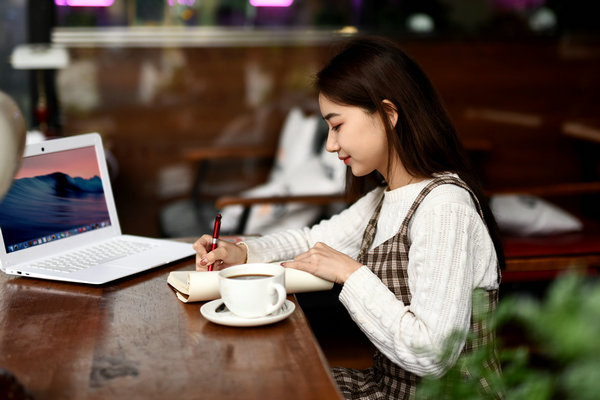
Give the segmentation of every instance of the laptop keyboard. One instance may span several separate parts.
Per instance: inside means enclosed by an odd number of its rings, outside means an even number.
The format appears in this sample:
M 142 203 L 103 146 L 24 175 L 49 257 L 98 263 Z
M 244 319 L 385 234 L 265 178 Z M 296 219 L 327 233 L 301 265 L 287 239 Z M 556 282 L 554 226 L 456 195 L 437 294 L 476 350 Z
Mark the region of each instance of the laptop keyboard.
M 92 266 L 116 260 L 128 256 L 148 250 L 156 246 L 156 244 L 119 239 L 115 239 L 107 242 L 50 258 L 31 264 L 30 267 L 45 270 L 55 271 L 68 273 L 82 270 Z

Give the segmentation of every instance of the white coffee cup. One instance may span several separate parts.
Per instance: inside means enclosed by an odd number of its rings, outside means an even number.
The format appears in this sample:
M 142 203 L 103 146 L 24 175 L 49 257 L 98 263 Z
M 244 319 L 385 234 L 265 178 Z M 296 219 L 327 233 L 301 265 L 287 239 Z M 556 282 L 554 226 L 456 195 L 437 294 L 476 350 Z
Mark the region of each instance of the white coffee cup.
M 275 264 L 257 263 L 250 263 L 230 267 L 219 271 L 219 288 L 222 299 L 229 310 L 237 316 L 245 318 L 259 318 L 275 312 L 281 308 L 286 298 L 285 279 L 285 269 L 281 266 Z

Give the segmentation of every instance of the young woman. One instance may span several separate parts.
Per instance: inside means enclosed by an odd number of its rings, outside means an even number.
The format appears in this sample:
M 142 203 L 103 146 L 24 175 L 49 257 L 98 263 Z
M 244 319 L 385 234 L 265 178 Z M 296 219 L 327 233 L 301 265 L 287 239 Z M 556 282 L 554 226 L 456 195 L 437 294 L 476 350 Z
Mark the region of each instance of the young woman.
M 484 316 L 496 307 L 503 254 L 493 218 L 448 115 L 437 93 L 423 71 L 394 43 L 382 38 L 357 38 L 351 40 L 316 76 L 321 112 L 329 127 L 327 150 L 336 153 L 352 172 L 348 193 L 358 199 L 341 213 L 312 227 L 272 234 L 236 245 L 220 241 L 217 250 L 210 251 L 211 235 L 202 236 L 195 244 L 198 271 L 215 262 L 222 267 L 245 262 L 265 262 L 294 259 L 283 266 L 303 270 L 343 285 L 339 298 L 357 324 L 377 348 L 373 367 L 363 371 L 334 367 L 334 376 L 344 396 L 354 399 L 413 398 L 421 376 L 442 376 L 466 352 L 493 339 L 493 334 L 473 311 L 474 292 L 483 293 L 484 302 L 480 314 Z M 476 340 L 466 346 L 464 338 L 453 342 L 449 358 L 440 357 L 449 339 L 455 331 L 471 332 Z M 497 360 L 492 357 L 483 363 L 493 373 L 501 373 Z M 499 393 L 491 393 L 488 383 L 481 379 L 482 390 L 491 397 L 501 397 Z M 369 177 L 381 185 L 367 191 Z

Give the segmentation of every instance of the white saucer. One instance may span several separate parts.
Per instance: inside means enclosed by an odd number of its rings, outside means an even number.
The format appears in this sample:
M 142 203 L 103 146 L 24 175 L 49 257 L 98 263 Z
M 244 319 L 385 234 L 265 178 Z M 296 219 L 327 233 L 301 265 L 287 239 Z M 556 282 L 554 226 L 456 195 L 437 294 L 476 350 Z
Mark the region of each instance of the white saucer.
M 224 311 L 216 312 L 216 309 L 223 304 L 223 299 L 216 299 L 201 306 L 200 311 L 203 316 L 208 320 L 214 323 L 228 326 L 245 327 L 257 326 L 271 324 L 283 320 L 292 314 L 295 309 L 295 304 L 289 300 L 286 299 L 282 307 L 277 311 L 266 316 L 257 318 L 243 318 L 235 315 L 226 309 Z

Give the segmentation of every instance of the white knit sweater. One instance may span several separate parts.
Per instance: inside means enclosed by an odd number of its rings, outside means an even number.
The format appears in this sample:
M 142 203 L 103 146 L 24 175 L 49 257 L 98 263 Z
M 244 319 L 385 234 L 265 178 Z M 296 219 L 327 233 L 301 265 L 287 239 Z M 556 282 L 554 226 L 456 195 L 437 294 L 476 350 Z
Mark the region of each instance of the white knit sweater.
M 469 193 L 456 185 L 446 184 L 437 187 L 424 199 L 414 215 L 409 227 L 410 246 L 408 272 L 409 287 L 412 297 L 409 307 L 395 296 L 370 269 L 364 266 L 351 275 L 343 286 L 340 298 L 354 320 L 379 350 L 391 360 L 406 370 L 420 376 L 427 375 L 442 376 L 449 366 L 439 361 L 439 355 L 448 336 L 456 329 L 467 331 L 470 324 L 472 290 L 479 287 L 487 289 L 497 288 L 496 253 L 487 229 L 478 214 Z M 266 262 L 290 259 L 312 247 L 316 242 L 322 242 L 354 258 L 358 255 L 364 230 L 382 195 L 383 189 L 379 188 L 367 194 L 343 212 L 310 228 L 286 231 L 247 241 L 248 262 Z M 377 246 L 397 233 L 410 207 L 419 193 L 431 180 L 426 180 L 391 191 L 386 191 L 372 248 Z M 454 364 L 464 345 L 464 341 L 454 347 L 451 360 Z

